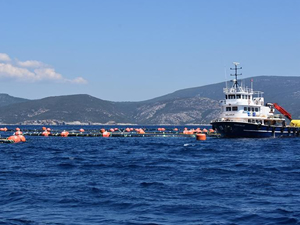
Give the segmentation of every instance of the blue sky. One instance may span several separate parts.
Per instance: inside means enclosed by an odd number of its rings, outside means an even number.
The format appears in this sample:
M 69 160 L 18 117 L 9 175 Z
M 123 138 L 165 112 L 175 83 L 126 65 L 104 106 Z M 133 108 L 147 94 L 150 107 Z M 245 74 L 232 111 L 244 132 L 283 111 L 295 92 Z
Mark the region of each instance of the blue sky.
M 229 69 L 234 61 L 241 62 L 243 77 L 263 75 L 300 76 L 300 1 L 296 0 L 225 0 L 102 0 L 36 0 L 0 0 L 0 74 L 1 92 L 14 96 L 35 99 L 52 96 L 75 94 L 88 94 L 104 100 L 119 101 L 138 101 L 150 99 L 182 89 L 221 82 L 225 81 L 225 69 L 230 74 Z

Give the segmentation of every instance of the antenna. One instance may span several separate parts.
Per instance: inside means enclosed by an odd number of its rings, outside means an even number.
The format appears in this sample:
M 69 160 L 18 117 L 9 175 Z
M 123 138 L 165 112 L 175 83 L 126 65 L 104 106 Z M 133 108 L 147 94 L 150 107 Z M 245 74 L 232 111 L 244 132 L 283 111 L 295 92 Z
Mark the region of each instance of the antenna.
M 230 68 L 230 70 L 235 70 L 235 74 L 230 74 L 231 76 L 235 76 L 235 79 L 232 81 L 234 82 L 233 87 L 237 88 L 238 86 L 238 82 L 237 77 L 238 75 L 242 75 L 242 73 L 238 74 L 238 70 L 243 68 L 241 67 L 238 68 L 237 66 L 241 63 L 235 62 L 232 63 L 235 65 L 235 68 Z
M 225 78 L 226 90 L 227 88 L 227 74 L 226 67 L 224 65 Z

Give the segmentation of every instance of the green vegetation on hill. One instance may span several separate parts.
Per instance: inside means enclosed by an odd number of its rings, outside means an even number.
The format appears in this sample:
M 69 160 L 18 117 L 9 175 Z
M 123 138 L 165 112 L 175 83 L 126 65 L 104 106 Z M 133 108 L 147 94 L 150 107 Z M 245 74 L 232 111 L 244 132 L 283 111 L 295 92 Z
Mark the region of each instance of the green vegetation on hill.
M 27 99 L 19 98 L 11 96 L 10 95 L 1 93 L 0 96 L 0 107 L 13 104 L 18 103 L 24 102 L 29 100 Z

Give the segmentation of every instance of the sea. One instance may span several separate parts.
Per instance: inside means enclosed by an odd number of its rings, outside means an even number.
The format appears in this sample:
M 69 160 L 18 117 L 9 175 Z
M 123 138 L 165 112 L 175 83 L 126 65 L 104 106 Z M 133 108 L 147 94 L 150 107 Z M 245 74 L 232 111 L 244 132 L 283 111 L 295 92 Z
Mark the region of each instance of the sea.
M 209 137 L 203 142 L 191 137 L 73 137 L 58 137 L 26 136 L 27 142 L 11 144 L 0 143 L 0 224 L 16 225 L 31 224 L 36 225 L 53 224 L 58 225 L 65 224 L 80 225 L 87 224 L 154 225 L 243 224 L 300 224 L 300 138 L 228 139 Z M 53 130 L 77 130 L 81 128 L 99 130 L 102 126 L 53 126 Z M 22 129 L 39 129 L 42 127 L 26 126 L 18 126 Z

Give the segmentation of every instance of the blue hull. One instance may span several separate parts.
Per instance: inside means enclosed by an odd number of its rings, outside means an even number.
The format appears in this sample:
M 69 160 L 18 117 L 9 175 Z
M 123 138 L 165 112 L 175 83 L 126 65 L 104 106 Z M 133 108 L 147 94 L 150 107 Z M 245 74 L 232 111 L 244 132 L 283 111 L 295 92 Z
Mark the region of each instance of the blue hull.
M 282 127 L 270 126 L 255 124 L 236 122 L 212 122 L 211 124 L 216 131 L 221 134 L 222 137 L 233 138 L 257 138 L 280 137 L 299 137 L 300 132 L 300 128 L 294 127 Z

